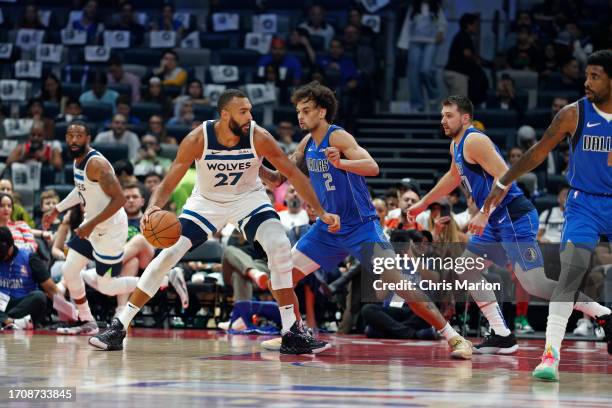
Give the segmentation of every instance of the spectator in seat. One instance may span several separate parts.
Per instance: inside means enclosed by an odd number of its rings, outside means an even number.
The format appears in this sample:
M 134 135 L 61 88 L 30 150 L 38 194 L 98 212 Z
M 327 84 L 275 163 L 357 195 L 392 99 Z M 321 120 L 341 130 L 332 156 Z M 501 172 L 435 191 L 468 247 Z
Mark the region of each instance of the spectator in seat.
M 340 85 L 352 89 L 356 89 L 358 85 L 358 72 L 354 62 L 350 57 L 344 55 L 344 47 L 342 43 L 339 39 L 334 39 L 330 41 L 329 52 L 325 55 L 321 56 L 317 60 L 319 66 L 322 70 L 326 70 L 330 69 L 339 71 L 340 75 Z
M 60 80 L 52 73 L 50 73 L 42 79 L 42 84 L 43 84 L 41 92 L 40 99 L 44 102 L 56 103 L 60 107 L 60 112 L 64 112 L 65 106 L 68 100 L 68 97 L 64 96 L 62 92 Z
M 4 329 L 14 329 L 18 330 L 31 329 L 42 324 L 46 315 L 47 297 L 52 298 L 60 292 L 50 276 L 46 261 L 37 255 L 31 249 L 17 246 L 13 239 L 13 235 L 8 227 L 0 226 L 0 296 L 9 300 L 5 309 L 0 311 L 0 322 Z M 39 284 L 43 291 L 37 289 Z
M 555 96 L 551 104 L 551 121 L 552 121 L 558 112 L 565 106 L 569 104 L 569 102 L 568 98 L 561 96 Z
M 148 128 L 145 133 L 155 136 L 161 143 L 172 144 L 176 145 L 178 143 L 175 137 L 168 135 L 162 116 L 155 114 L 149 118 L 148 124 Z
M 373 48 L 369 45 L 364 43 L 360 29 L 356 25 L 349 24 L 344 29 L 343 43 L 344 43 L 345 54 L 354 60 L 360 73 L 369 77 L 373 76 L 375 73 L 377 68 L 377 64 Z
M 116 114 L 120 114 L 124 116 L 128 125 L 137 125 L 141 123 L 141 122 L 138 118 L 131 115 L 131 105 L 129 97 L 125 96 L 126 95 L 122 95 L 117 98 L 116 102 L 115 109 Z M 107 128 L 111 122 L 111 118 L 104 123 Z
M 561 65 L 560 77 L 551 77 L 545 84 L 545 90 L 554 90 L 570 92 L 575 92 L 582 96 L 584 89 L 584 79 L 581 72 L 579 63 L 577 59 L 573 57 L 568 57 Z
M 210 105 L 210 101 L 204 97 L 203 92 L 203 85 L 201 81 L 197 79 L 192 79 L 187 86 L 187 94 L 179 96 L 174 100 L 174 116 L 180 116 L 180 111 L 182 106 L 185 101 L 190 101 L 194 104 L 201 105 Z
M 310 34 L 306 29 L 302 28 L 297 28 L 291 31 L 287 44 L 287 48 L 289 52 L 305 52 L 307 64 L 310 69 L 316 66 L 316 53 L 313 48 L 310 41 Z
M 420 198 L 416 192 L 412 190 L 407 190 L 399 197 L 399 204 L 400 214 L 398 218 L 392 218 L 386 221 L 385 225 L 387 233 L 393 230 L 415 230 L 419 231 L 424 229 L 416 220 L 416 219 L 407 213 L 407 209 L 414 204 L 419 201 Z
M 365 43 L 371 44 L 375 36 L 375 34 L 371 27 L 364 25 L 362 22 L 363 13 L 361 9 L 357 7 L 352 7 L 348 13 L 348 24 L 353 26 L 357 28 L 361 37 Z
M 86 116 L 82 114 L 82 107 L 79 101 L 75 99 L 71 99 L 66 102 L 64 113 L 60 113 L 55 119 L 56 124 L 62 122 L 69 123 L 77 120 L 86 122 L 87 120 Z
M 300 24 L 299 27 L 308 31 L 311 36 L 314 35 L 320 36 L 324 38 L 324 43 L 326 50 L 330 45 L 330 43 L 335 34 L 334 27 L 325 21 L 325 9 L 320 5 L 316 5 L 311 6 L 308 12 L 308 17 L 307 21 Z
M 58 171 L 63 170 L 63 164 L 61 144 L 57 141 L 45 141 L 43 123 L 39 121 L 35 121 L 31 128 L 29 137 L 27 141 L 17 146 L 10 154 L 6 161 L 6 165 L 10 166 L 14 163 L 25 163 L 31 161 L 39 162 L 43 164 L 52 166 Z
M 179 20 L 174 18 L 175 9 L 173 5 L 169 4 L 165 4 L 162 9 L 162 14 L 156 22 L 152 22 L 151 29 L 155 31 L 174 31 L 177 33 L 177 37 L 181 39 L 184 29 L 182 24 Z
M 51 212 L 54 208 L 60 201 L 60 198 L 56 191 L 52 189 L 49 189 L 42 192 L 40 196 L 40 207 L 41 215 L 43 215 Z M 49 229 L 50 232 L 55 232 L 58 228 L 61 222 L 62 221 L 57 216 Z M 37 228 L 42 230 L 42 217 L 35 220 Z
M 128 156 L 130 160 L 136 160 L 138 156 L 138 151 L 140 147 L 140 141 L 137 135 L 126 128 L 127 122 L 125 116 L 120 114 L 115 114 L 110 125 L 110 130 L 99 133 L 95 138 L 94 143 L 117 144 L 122 144 L 128 146 Z
M 149 195 L 153 193 L 153 192 L 161 182 L 163 178 L 162 174 L 151 172 L 144 176 L 144 179 L 143 184 Z
M 28 248 L 34 251 L 37 251 L 38 245 L 35 239 L 33 231 L 25 221 L 12 221 L 14 202 L 12 196 L 4 193 L 0 193 L 0 226 L 7 227 L 9 228 L 12 234 L 15 245 L 21 248 Z
M 283 120 L 278 123 L 276 128 L 276 132 L 279 145 L 286 155 L 290 155 L 294 152 L 298 144 L 294 139 L 295 131 L 295 127 L 291 121 L 287 120 Z
M 37 5 L 31 2 L 26 5 L 23 16 L 20 20 L 16 25 L 16 29 L 27 29 L 44 30 L 46 27 L 42 23 L 39 16 L 39 10 Z
M 541 54 L 533 40 L 530 28 L 523 26 L 517 30 L 517 42 L 515 46 L 510 48 L 507 52 L 507 61 L 512 69 L 537 71 L 541 63 Z
M 192 100 L 188 100 L 183 102 L 180 110 L 179 115 L 172 118 L 168 120 L 168 125 L 186 125 L 191 126 L 191 125 L 195 119 L 193 104 Z
M 98 2 L 94 0 L 89 0 L 84 5 L 81 19 L 73 21 L 71 27 L 73 30 L 80 31 L 85 31 L 87 34 L 87 43 L 94 45 L 99 43 L 100 36 L 105 29 L 104 25 L 99 21 L 98 12 Z
M 172 116 L 172 106 L 171 102 L 169 98 L 165 93 L 160 78 L 156 77 L 152 77 L 149 80 L 148 86 L 142 99 L 143 102 L 159 103 L 162 107 L 162 114 L 164 118 Z
M 90 79 L 91 89 L 85 92 L 79 97 L 79 101 L 81 104 L 93 102 L 104 103 L 114 107 L 119 94 L 115 91 L 107 88 L 108 79 L 106 74 L 101 71 L 95 71 Z
M 559 64 L 557 52 L 555 47 L 553 43 L 549 43 L 544 46 L 544 49 L 541 66 L 539 72 L 541 78 L 544 79 L 548 78 L 553 72 L 557 72 L 559 69 Z
M 302 79 L 302 67 L 298 58 L 293 55 L 287 53 L 286 41 L 281 38 L 277 37 L 271 41 L 270 53 L 266 54 L 259 58 L 258 64 L 258 77 L 265 77 L 265 67 L 272 65 L 278 69 L 279 76 L 278 81 L 282 83 L 289 83 L 296 86 L 300 84 Z
M 528 191 L 526 193 L 529 197 L 533 197 L 535 192 L 538 191 L 538 179 L 536 174 L 532 172 L 528 172 L 523 175 L 517 179 L 518 183 L 526 187 Z M 510 165 L 514 164 L 521 158 L 525 151 L 520 146 L 514 146 L 509 150 L 508 155 L 508 161 Z
M 10 220 L 14 222 L 23 221 L 30 227 L 34 228 L 36 224 L 26 209 L 17 202 L 15 200 L 13 185 L 12 181 L 9 179 L 0 179 L 0 193 L 8 194 L 11 198 L 11 204 L 12 212 L 11 210 Z
M 562 230 L 565 219 L 564 215 L 565 205 L 569 188 L 567 185 L 561 185 L 557 196 L 558 206 L 543 211 L 540 215 L 539 221 L 540 221 L 537 240 L 542 243 L 560 243 Z
M 32 119 L 36 122 L 41 122 L 43 125 L 43 134 L 45 139 L 53 139 L 54 129 L 54 124 L 52 119 L 47 117 L 45 113 L 44 108 L 43 101 L 39 98 L 34 98 L 29 101 L 27 107 L 27 117 Z
M 478 53 L 472 37 L 478 33 L 479 29 L 479 19 L 477 15 L 469 13 L 465 13 L 460 20 L 460 30 L 453 39 L 450 48 L 448 62 L 445 68 L 445 81 L 449 90 L 449 94 L 458 94 L 467 95 L 473 102 L 476 107 L 485 101 L 486 96 L 489 85 L 486 75 L 482 67 L 484 62 Z
M 162 54 L 161 65 L 153 70 L 153 74 L 160 77 L 164 86 L 184 86 L 187 80 L 187 72 L 178 65 L 178 54 L 172 50 L 167 50 Z
M 516 97 L 516 90 L 514 80 L 507 74 L 503 74 L 498 82 L 495 96 L 491 98 L 487 101 L 487 108 L 507 110 L 512 110 L 518 113 L 522 112 L 522 109 Z
M 308 214 L 303 207 L 303 202 L 292 185 L 289 185 L 285 194 L 285 202 L 287 206 L 287 209 L 279 212 L 280 221 L 285 228 L 287 230 L 304 225 L 310 224 Z
M 131 99 L 132 103 L 140 101 L 141 97 L 140 92 L 141 81 L 139 77 L 132 73 L 125 71 L 120 60 L 116 58 L 113 58 L 109 61 L 108 66 L 107 81 L 109 85 L 120 84 L 125 84 L 130 86 L 131 90 Z
M 156 137 L 152 135 L 147 134 L 143 136 L 138 154 L 138 158 L 134 162 L 134 175 L 138 177 L 143 176 L 152 172 L 159 174 L 166 174 L 172 162 L 170 159 L 158 156 L 161 150 L 160 143 Z
M 126 0 L 121 6 L 121 12 L 118 21 L 110 27 L 111 30 L 130 31 L 130 45 L 134 47 L 142 46 L 145 30 L 143 26 L 137 22 L 134 12 L 134 7 L 132 3 Z

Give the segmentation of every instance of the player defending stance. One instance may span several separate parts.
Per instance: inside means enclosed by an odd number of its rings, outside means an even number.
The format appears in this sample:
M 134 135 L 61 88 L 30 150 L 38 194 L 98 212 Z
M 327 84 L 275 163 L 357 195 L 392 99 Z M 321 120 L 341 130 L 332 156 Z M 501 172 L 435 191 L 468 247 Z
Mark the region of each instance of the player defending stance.
M 110 163 L 97 151 L 90 147 L 91 136 L 86 125 L 81 122 L 71 122 L 66 133 L 66 140 L 70 156 L 74 158 L 74 177 L 75 187 L 64 200 L 57 204 L 54 210 L 43 218 L 43 228 L 48 229 L 58 215 L 68 209 L 79 204 L 84 205 L 84 220 L 67 244 L 69 250 L 62 270 L 65 283 L 77 307 L 79 314 L 79 321 L 73 327 L 57 328 L 59 334 L 85 334 L 90 335 L 98 333 L 98 326 L 90 311 L 85 294 L 85 286 L 80 274 L 90 260 L 95 260 L 97 274 L 109 278 L 120 273 L 122 265 L 123 249 L 128 233 L 127 216 L 123 207 L 126 200 L 118 180 Z
M 566 106 L 557 114 L 539 142 L 526 152 L 517 163 L 501 175 L 487 198 L 484 208 L 485 213 L 504 199 L 508 185 L 522 175 L 539 165 L 563 138 L 567 137 L 570 148 L 570 163 L 568 167 L 567 180 L 571 188 L 566 202 L 565 221 L 561 239 L 561 270 L 558 284 L 551 298 L 546 334 L 546 343 L 542 361 L 533 372 L 533 376 L 539 379 L 557 381 L 559 377 L 558 370 L 561 344 L 577 295 L 590 262 L 591 254 L 598 242 L 600 235 L 607 235 L 608 239 L 612 238 L 612 50 L 602 50 L 591 54 L 587 60 L 585 89 L 586 97 Z M 603 326 L 607 342 L 608 353 L 612 355 L 612 317 L 609 309 L 603 308 L 598 314 L 598 323 Z
M 383 233 L 370 197 L 364 176 L 376 176 L 379 171 L 378 165 L 366 150 L 360 147 L 352 135 L 332 123 L 337 109 L 337 101 L 332 90 L 313 81 L 295 91 L 291 100 L 296 106 L 300 128 L 306 134 L 291 157 L 298 167 L 307 169 L 312 185 L 325 209 L 339 215 L 342 225 L 338 234 L 331 234 L 319 219 L 300 240 L 291 251 L 294 268 L 294 285 L 302 278 L 320 268 L 332 269 L 350 254 L 359 259 L 362 265 L 369 265 L 369 260 L 364 258 L 364 245 L 382 244 L 382 248 L 391 248 Z M 406 299 L 414 312 L 442 333 L 452 348 L 451 357 L 466 359 L 472 358 L 472 346 L 446 322 L 436 307 L 424 294 L 416 291 L 403 291 L 398 294 Z M 274 184 L 281 184 L 285 177 L 262 166 L 262 176 Z M 388 276 L 382 279 L 397 279 L 390 271 Z M 281 353 L 285 352 L 284 340 L 280 349 Z M 293 307 L 298 311 L 297 298 Z M 387 253 L 391 258 L 395 253 Z
M 307 179 L 285 156 L 271 135 L 252 121 L 251 104 L 245 94 L 238 90 L 227 90 L 220 96 L 218 104 L 219 120 L 206 122 L 194 130 L 182 141 L 175 159 L 167 175 L 152 195 L 149 206 L 143 217 L 143 224 L 151 213 L 158 210 L 165 205 L 170 195 L 195 160 L 197 175 L 196 185 L 180 216 L 182 235 L 176 244 L 162 251 L 146 268 L 127 306 L 103 333 L 90 338 L 90 345 L 106 350 L 120 350 L 130 322 L 140 309 L 156 292 L 164 276 L 192 247 L 196 247 L 229 222 L 237 226 L 250 241 L 258 240 L 268 256 L 271 275 L 271 281 L 280 309 L 282 324 L 283 340 L 293 354 L 310 354 L 325 350 L 329 346 L 324 342 L 316 341 L 295 320 L 292 304 L 295 297 L 291 280 L 292 266 L 289 241 L 277 214 L 273 208 L 258 175 L 263 158 L 267 159 L 286 176 L 332 232 L 339 229 L 339 217 L 324 211 Z
M 513 183 L 504 199 L 489 216 L 481 210 L 469 223 L 469 230 L 472 234 L 463 257 L 470 258 L 486 255 L 488 266 L 493 262 L 504 268 L 510 259 L 516 278 L 530 294 L 542 298 L 549 299 L 557 283 L 545 276 L 541 252 L 537 242 L 538 214 L 531 202 L 526 199 L 518 186 Z M 445 174 L 431 191 L 408 210 L 414 217 L 427 208 L 429 204 L 449 193 L 462 183 L 465 189 L 473 198 L 477 206 L 482 207 L 488 193 L 497 178 L 508 169 L 498 149 L 486 135 L 472 126 L 473 106 L 468 97 L 456 95 L 447 98 L 443 103 L 441 123 L 447 136 L 452 139 L 450 151 L 452 158 L 450 170 Z M 519 348 L 514 336 L 508 328 L 492 290 L 475 290 L 470 293 L 491 325 L 491 334 L 480 344 L 475 346 L 475 352 L 482 354 L 512 354 Z M 582 295 L 582 300 L 576 308 L 593 317 L 606 309 Z M 464 273 L 465 280 L 476 283 L 482 279 L 482 271 L 474 270 Z

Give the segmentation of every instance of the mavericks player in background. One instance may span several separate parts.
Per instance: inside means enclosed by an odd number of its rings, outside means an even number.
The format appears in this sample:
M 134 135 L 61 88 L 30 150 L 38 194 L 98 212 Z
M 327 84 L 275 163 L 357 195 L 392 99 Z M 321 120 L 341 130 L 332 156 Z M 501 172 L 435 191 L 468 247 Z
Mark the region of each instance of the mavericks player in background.
M 536 239 L 539 225 L 537 211 L 514 182 L 508 189 L 508 193 L 489 216 L 482 210 L 473 217 L 468 228 L 473 234 L 462 257 L 471 258 L 486 255 L 488 266 L 492 261 L 502 267 L 510 260 L 515 275 L 525 289 L 532 295 L 547 299 L 552 295 L 557 282 L 546 277 L 541 252 Z M 414 217 L 438 199 L 448 194 L 462 183 L 478 207 L 482 207 L 488 194 L 496 180 L 508 168 L 498 149 L 486 135 L 472 126 L 473 105 L 467 97 L 455 94 L 443 101 L 441 122 L 446 136 L 452 138 L 450 151 L 452 159 L 451 167 L 428 194 L 407 210 Z M 519 348 L 514 336 L 508 328 L 492 290 L 471 290 L 471 294 L 490 324 L 491 334 L 480 344 L 475 346 L 475 352 L 482 354 L 512 354 Z M 576 308 L 593 317 L 609 310 L 583 296 Z M 464 280 L 474 282 L 481 281 L 484 270 L 473 270 L 463 273 Z
M 294 294 L 291 276 L 292 268 L 290 243 L 278 215 L 274 210 L 258 175 L 264 157 L 280 170 L 292 183 L 300 194 L 333 233 L 339 229 L 339 217 L 324 211 L 307 179 L 284 154 L 272 136 L 252 120 L 251 104 L 243 92 L 229 89 L 220 96 L 217 107 L 220 117 L 217 121 L 206 121 L 191 132 L 181 143 L 176 158 L 166 176 L 151 197 L 141 223 L 146 223 L 148 215 L 165 206 L 172 192 L 195 161 L 197 180 L 191 196 L 187 201 L 179 218 L 182 226 L 182 235 L 176 244 L 164 250 L 147 266 L 128 304 L 105 332 L 90 338 L 90 344 L 104 350 L 120 350 L 129 324 L 140 309 L 157 291 L 164 276 L 190 249 L 198 246 L 229 222 L 239 228 L 251 242 L 257 240 L 266 252 L 271 273 L 271 284 L 279 304 L 282 324 L 283 342 L 287 344 L 287 352 L 293 354 L 308 354 L 321 352 L 328 348 L 328 344 L 314 339 L 296 321 L 293 309 Z
M 508 185 L 540 164 L 562 139 L 568 138 L 570 149 L 570 162 L 568 167 L 567 180 L 570 186 L 565 209 L 565 221 L 561 241 L 561 270 L 558 284 L 551 299 L 546 334 L 546 343 L 542 361 L 533 372 L 534 377 L 546 380 L 558 380 L 558 370 L 561 344 L 576 296 L 589 266 L 591 255 L 599 240 L 600 235 L 607 235 L 608 239 L 612 239 L 612 50 L 602 50 L 591 54 L 587 60 L 585 88 L 586 97 L 566 106 L 557 114 L 539 142 L 526 152 L 517 163 L 501 176 L 488 197 L 484 207 L 486 212 L 504 199 Z M 603 326 L 607 341 L 608 353 L 612 355 L 612 317 L 609 310 L 598 315 L 598 323 Z
M 298 242 L 291 252 L 294 268 L 294 285 L 302 278 L 320 268 L 331 270 L 349 255 L 353 255 L 365 266 L 370 264 L 369 259 L 364 259 L 365 245 L 379 244 L 382 248 L 390 249 L 389 241 L 384 235 L 369 193 L 364 176 L 376 176 L 379 172 L 378 165 L 366 150 L 359 146 L 353 136 L 332 122 L 337 110 L 337 101 L 333 92 L 315 81 L 296 90 L 291 99 L 296 106 L 300 128 L 307 134 L 299 144 L 291 159 L 300 167 L 309 173 L 312 185 L 325 210 L 340 215 L 342 229 L 336 234 L 331 234 L 319 219 Z M 469 359 L 472 354 L 471 344 L 462 337 L 446 322 L 437 308 L 421 291 L 400 291 L 399 295 L 405 298 L 414 312 L 442 333 L 452 348 L 451 357 Z M 285 180 L 283 176 L 262 166 L 261 176 L 278 186 Z M 383 279 L 396 280 L 395 271 L 389 271 L 388 276 L 382 275 Z M 387 251 L 386 256 L 395 257 L 394 253 Z M 284 350 L 285 344 L 283 339 L 280 351 Z M 294 305 L 296 312 L 298 308 L 296 298 Z
M 85 294 L 85 286 L 80 274 L 90 260 L 95 260 L 96 270 L 99 276 L 117 276 L 121 271 L 124 245 L 127 238 L 128 228 L 127 216 L 123 207 L 126 200 L 112 166 L 100 153 L 90 147 L 91 137 L 87 126 L 81 122 L 71 122 L 66 133 L 66 141 L 70 156 L 74 158 L 74 179 L 75 187 L 65 199 L 56 205 L 55 209 L 43 217 L 43 229 L 48 229 L 58 215 L 71 207 L 81 204 L 84 206 L 84 220 L 67 244 L 69 249 L 62 270 L 65 283 L 77 307 L 79 314 L 79 321 L 72 327 L 58 328 L 58 334 L 85 334 L 90 335 L 98 333 L 98 326 L 90 311 Z

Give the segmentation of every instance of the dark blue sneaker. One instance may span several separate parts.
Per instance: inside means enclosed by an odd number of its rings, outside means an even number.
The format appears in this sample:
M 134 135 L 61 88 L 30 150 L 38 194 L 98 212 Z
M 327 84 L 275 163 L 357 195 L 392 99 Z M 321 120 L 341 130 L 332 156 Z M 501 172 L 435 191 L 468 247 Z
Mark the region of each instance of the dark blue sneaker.
M 126 331 L 118 318 L 114 318 L 108 328 L 107 328 L 101 333 L 89 338 L 89 344 L 104 351 L 123 350 L 123 341 L 126 336 Z

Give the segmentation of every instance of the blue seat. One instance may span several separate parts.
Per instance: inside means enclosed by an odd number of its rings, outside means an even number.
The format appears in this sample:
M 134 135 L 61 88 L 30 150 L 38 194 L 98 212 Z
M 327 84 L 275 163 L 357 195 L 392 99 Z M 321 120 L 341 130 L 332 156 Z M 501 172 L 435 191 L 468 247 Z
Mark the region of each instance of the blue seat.
M 136 49 L 131 49 L 129 53 L 125 53 L 123 63 L 128 64 L 135 64 L 149 66 L 159 66 L 162 54 L 161 50 L 149 48 L 134 48 Z
M 194 104 L 194 115 L 196 119 L 201 121 L 213 119 L 217 117 L 217 112 L 215 107 L 208 105 Z
M 83 110 L 83 114 L 87 116 L 88 119 L 94 122 L 103 122 L 112 118 L 113 113 L 113 109 L 112 105 L 106 103 L 96 102 L 86 102 L 82 104 Z
M 175 138 L 180 142 L 190 131 L 191 130 L 190 126 L 177 124 L 178 125 L 167 125 L 166 128 L 167 134 Z
M 131 110 L 131 114 L 137 118 L 144 122 L 148 122 L 149 118 L 153 115 L 162 113 L 162 108 L 160 104 L 149 102 L 137 102 L 132 105 Z
M 245 66 L 256 66 L 259 59 L 261 55 L 257 51 L 245 49 L 223 49 L 218 52 L 219 60 L 220 64 L 225 65 L 235 65 L 240 67 Z
M 92 147 L 97 150 L 108 160 L 112 163 L 114 163 L 120 160 L 128 160 L 128 149 L 127 145 L 119 144 L 93 143 Z
M 517 123 L 517 114 L 514 110 L 492 109 L 485 109 L 483 110 L 479 110 L 475 112 L 474 117 L 477 120 L 481 121 L 484 125 L 486 129 L 493 128 L 512 128 L 516 127 Z

